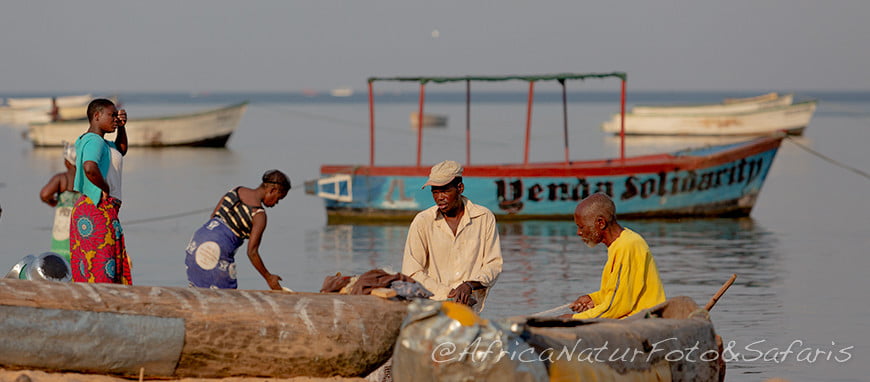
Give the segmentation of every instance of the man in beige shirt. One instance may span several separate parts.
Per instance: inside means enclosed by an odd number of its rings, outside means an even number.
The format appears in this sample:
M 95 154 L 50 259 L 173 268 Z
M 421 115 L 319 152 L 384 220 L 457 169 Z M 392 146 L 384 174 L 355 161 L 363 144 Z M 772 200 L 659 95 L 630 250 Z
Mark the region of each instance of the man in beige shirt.
M 457 162 L 447 160 L 433 166 L 428 180 L 422 187 L 430 186 L 436 205 L 418 213 L 411 224 L 405 246 L 402 273 L 411 277 L 434 294 L 433 300 L 453 300 L 470 306 L 477 312 L 482 311 L 486 296 L 502 270 L 502 259 L 499 236 L 494 215 L 489 209 L 475 204 L 462 195 L 464 188 L 462 181 L 462 166 Z

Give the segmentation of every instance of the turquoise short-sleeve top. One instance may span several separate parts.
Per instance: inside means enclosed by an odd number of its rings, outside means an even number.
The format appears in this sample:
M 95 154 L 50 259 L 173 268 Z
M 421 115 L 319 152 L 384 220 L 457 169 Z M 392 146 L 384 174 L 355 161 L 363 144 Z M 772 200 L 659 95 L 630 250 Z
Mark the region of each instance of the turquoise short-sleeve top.
M 88 132 L 79 137 L 76 141 L 76 173 L 74 183 L 74 187 L 75 191 L 81 192 L 90 198 L 94 204 L 99 204 L 101 194 L 102 190 L 91 182 L 85 174 L 83 164 L 88 161 L 92 161 L 96 163 L 103 177 L 107 174 L 110 165 L 111 159 L 109 148 L 106 141 L 96 133 Z

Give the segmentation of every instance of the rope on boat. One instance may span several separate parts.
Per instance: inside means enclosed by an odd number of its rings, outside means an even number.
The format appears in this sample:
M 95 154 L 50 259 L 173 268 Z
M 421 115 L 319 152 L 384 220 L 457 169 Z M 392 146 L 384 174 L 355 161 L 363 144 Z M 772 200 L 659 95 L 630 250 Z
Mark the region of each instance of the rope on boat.
M 123 221 L 121 225 L 125 226 L 136 224 L 146 223 L 171 219 L 210 212 L 214 209 L 212 208 L 204 208 L 206 209 L 201 209 L 185 212 L 174 214 L 159 216 L 148 218 L 129 220 Z
M 866 172 L 833 159 L 822 154 L 798 142 L 792 136 L 787 136 L 786 139 L 795 145 L 816 156 L 839 167 L 843 168 L 856 173 L 870 180 L 870 175 Z
M 137 224 L 148 223 L 158 221 L 168 220 L 182 217 L 211 212 L 214 208 L 204 208 L 206 209 L 201 209 L 185 212 L 175 214 L 165 215 L 141 219 L 125 220 L 122 221 L 122 226 L 126 227 L 130 225 Z M 42 226 L 37 228 L 40 230 L 52 230 L 52 226 Z
M 559 312 L 570 307 L 571 303 L 569 303 L 551 309 L 536 313 L 535 313 L 530 316 L 545 316 L 550 315 L 554 313 Z

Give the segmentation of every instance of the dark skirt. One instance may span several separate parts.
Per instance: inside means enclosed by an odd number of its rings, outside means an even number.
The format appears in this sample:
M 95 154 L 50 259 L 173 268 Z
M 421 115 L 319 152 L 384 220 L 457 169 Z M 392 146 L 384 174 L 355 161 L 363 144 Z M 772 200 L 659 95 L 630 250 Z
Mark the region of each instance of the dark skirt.
M 193 287 L 221 289 L 237 289 L 236 265 L 234 258 L 236 250 L 243 244 L 244 240 L 235 235 L 223 221 L 217 218 L 212 218 L 198 230 L 194 234 L 186 249 L 186 256 L 185 261 L 189 285 Z

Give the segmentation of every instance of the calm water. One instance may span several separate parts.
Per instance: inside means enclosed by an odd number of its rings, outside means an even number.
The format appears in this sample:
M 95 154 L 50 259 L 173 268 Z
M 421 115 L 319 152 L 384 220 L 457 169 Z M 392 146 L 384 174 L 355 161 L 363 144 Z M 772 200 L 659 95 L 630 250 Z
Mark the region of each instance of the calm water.
M 865 198 L 870 180 L 821 160 L 786 140 L 781 149 L 750 219 L 691 219 L 622 222 L 648 238 L 669 296 L 688 295 L 703 305 L 734 272 L 739 278 L 711 312 L 718 333 L 733 346 L 727 374 L 728 381 L 759 381 L 776 376 L 797 381 L 867 381 L 870 334 L 870 300 L 866 296 L 870 266 L 870 203 Z M 195 110 L 246 99 L 253 101 L 227 149 L 131 149 L 125 161 L 123 222 L 136 284 L 186 286 L 182 249 L 224 191 L 236 185 L 255 186 L 264 170 L 277 167 L 289 174 L 296 189 L 277 207 L 268 211 L 269 224 L 261 249 L 267 268 L 284 277 L 283 285 L 298 291 L 318 291 L 324 277 L 337 272 L 354 275 L 379 266 L 400 270 L 406 225 L 327 225 L 321 200 L 303 193 L 302 182 L 317 177 L 320 165 L 366 163 L 368 159 L 368 110 L 359 98 L 313 101 L 299 97 L 270 94 L 238 94 L 193 98 L 181 94 L 123 96 L 130 118 Z M 572 221 L 499 224 L 506 265 L 483 314 L 491 318 L 533 313 L 556 307 L 597 288 L 606 248 L 588 249 L 576 236 Z M 47 250 L 53 211 L 38 200 L 38 192 L 51 175 L 63 169 L 60 149 L 35 149 L 21 137 L 21 127 L 0 124 L 0 243 L 0 264 L 5 271 L 26 254 Z M 797 142 L 864 171 L 870 170 L 870 95 L 829 93 L 815 96 L 822 101 L 809 129 Z M 473 163 L 521 161 L 526 108 L 522 97 L 494 97 L 473 107 Z M 598 125 L 617 110 L 614 94 L 594 94 L 571 106 L 571 156 L 576 159 L 606 158 L 618 154 L 618 141 L 600 132 Z M 416 141 L 407 118 L 417 105 L 394 100 L 378 108 L 377 164 L 413 164 Z M 429 164 L 448 158 L 464 161 L 464 104 L 447 101 L 429 104 L 426 111 L 449 114 L 449 128 L 425 130 L 423 162 Z M 561 104 L 537 103 L 534 113 L 532 160 L 562 160 Z M 656 152 L 727 141 L 722 139 L 633 138 L 627 144 L 628 155 Z M 637 103 L 713 102 L 734 93 L 650 94 L 628 99 Z M 262 289 L 267 287 L 242 253 L 238 258 L 241 288 Z M 791 345 L 793 353 L 784 358 L 780 352 Z

